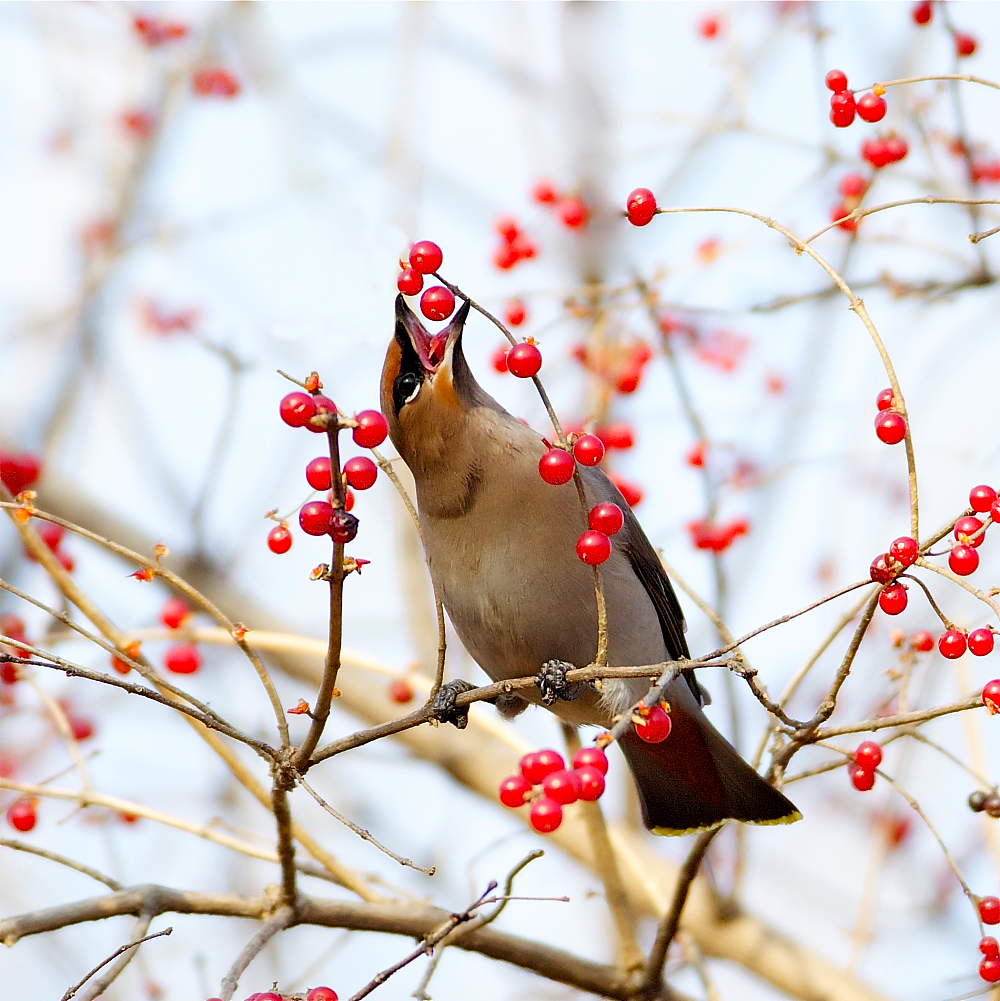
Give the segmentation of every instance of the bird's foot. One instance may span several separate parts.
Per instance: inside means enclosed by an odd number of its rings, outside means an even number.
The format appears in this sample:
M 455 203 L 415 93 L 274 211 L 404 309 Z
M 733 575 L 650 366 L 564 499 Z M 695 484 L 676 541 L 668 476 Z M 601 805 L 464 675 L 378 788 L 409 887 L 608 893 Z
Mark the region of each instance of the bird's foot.
M 458 696 L 463 693 L 474 690 L 476 686 L 464 680 L 458 679 L 442 684 L 435 697 L 432 706 L 436 719 L 442 723 L 450 723 L 460 729 L 466 728 L 468 724 L 469 705 L 457 706 L 456 701 Z
M 567 672 L 574 669 L 574 665 L 556 660 L 549 660 L 543 664 L 540 671 L 535 680 L 540 692 L 543 705 L 550 706 L 557 701 L 572 701 L 579 697 L 587 687 L 585 683 L 567 681 Z

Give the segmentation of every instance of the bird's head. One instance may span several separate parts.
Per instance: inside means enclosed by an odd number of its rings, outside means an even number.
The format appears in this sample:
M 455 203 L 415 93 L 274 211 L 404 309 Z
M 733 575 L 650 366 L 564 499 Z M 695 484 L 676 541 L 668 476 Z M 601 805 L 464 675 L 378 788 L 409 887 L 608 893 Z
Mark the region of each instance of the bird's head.
M 391 438 L 401 456 L 415 473 L 422 467 L 427 467 L 447 451 L 457 435 L 461 437 L 468 416 L 476 406 L 493 402 L 477 383 L 468 367 L 462 349 L 462 333 L 470 308 L 466 300 L 443 331 L 431 335 L 399 295 L 396 300 L 394 336 L 388 347 L 381 377 L 381 406 L 389 424 Z

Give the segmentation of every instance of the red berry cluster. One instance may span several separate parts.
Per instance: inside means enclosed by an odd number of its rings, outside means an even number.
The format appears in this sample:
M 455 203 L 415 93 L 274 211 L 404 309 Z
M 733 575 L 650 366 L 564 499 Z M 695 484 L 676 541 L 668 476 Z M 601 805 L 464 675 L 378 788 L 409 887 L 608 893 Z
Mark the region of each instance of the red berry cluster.
M 984 936 L 979 942 L 979 950 L 983 957 L 979 968 L 980 978 L 989 983 L 995 983 L 1000 982 L 1000 945 L 994 936 Z M 993 896 L 979 898 L 978 903 L 979 916 L 983 924 L 990 925 L 1000 924 L 1000 898 Z
M 589 221 L 590 215 L 589 207 L 582 197 L 578 195 L 562 195 L 552 182 L 546 179 L 540 179 L 533 188 L 533 198 L 538 203 L 553 208 L 560 220 L 567 228 L 578 229 L 585 227 Z
M 510 216 L 505 216 L 497 220 L 495 226 L 501 241 L 494 253 L 493 260 L 495 266 L 501 270 L 510 270 L 521 261 L 536 258 L 538 251 L 537 244 L 522 230 L 518 222 Z
M 907 424 L 905 418 L 895 408 L 895 402 L 894 391 L 890 388 L 886 388 L 879 393 L 876 399 L 877 412 L 874 423 L 877 437 L 885 444 L 897 444 L 905 438 L 907 431 Z
M 0 450 L 0 480 L 10 493 L 15 496 L 34 485 L 40 477 L 42 472 L 42 463 L 39 457 L 30 453 L 7 453 Z
M 881 169 L 888 165 L 905 159 L 909 152 L 909 147 L 906 140 L 895 133 L 891 133 L 887 136 L 867 138 L 861 145 L 861 156 L 875 169 Z
M 646 226 L 657 213 L 658 208 L 655 196 L 649 188 L 637 188 L 632 191 L 626 200 L 626 215 L 629 222 L 636 226 Z
M 854 788 L 860 791 L 868 791 L 873 788 L 875 782 L 876 770 L 883 760 L 883 753 L 880 745 L 872 741 L 864 741 L 858 747 L 852 757 L 849 769 L 850 778 Z
M 830 70 L 825 77 L 826 86 L 832 91 L 830 102 L 830 120 L 836 126 L 841 128 L 851 126 L 856 116 L 865 121 L 873 123 L 880 121 L 885 115 L 888 107 L 883 96 L 884 88 L 877 87 L 856 100 L 853 92 L 849 90 L 847 76 L 841 70 Z
M 632 340 L 627 342 L 609 342 L 596 350 L 582 344 L 575 345 L 572 351 L 573 357 L 589 370 L 599 377 L 615 391 L 623 395 L 630 395 L 639 388 L 647 365 L 652 360 L 653 350 L 645 340 Z
M 571 769 L 567 769 L 563 757 L 555 750 L 545 749 L 525 755 L 519 762 L 520 774 L 509 777 L 499 785 L 499 799 L 506 807 L 517 808 L 531 801 L 530 821 L 535 830 L 541 833 L 550 833 L 559 827 L 563 818 L 563 807 L 578 801 L 596 801 L 603 795 L 609 763 L 606 754 L 600 747 L 591 746 L 580 749 L 574 756 Z
M 219 67 L 200 69 L 194 74 L 192 85 L 194 92 L 200 96 L 209 97 L 233 98 L 239 95 L 242 89 L 239 79 L 230 70 Z
M 443 253 L 438 245 L 431 241 L 423 240 L 412 244 L 407 261 L 400 261 L 401 271 L 397 279 L 397 289 L 405 295 L 411 296 L 419 294 L 424 286 L 424 276 L 433 274 L 439 270 L 443 262 Z M 442 285 L 436 285 L 426 289 L 420 299 L 420 310 L 426 318 L 437 321 L 447 320 L 455 310 L 455 297 L 451 290 Z
M 909 536 L 896 538 L 891 544 L 887 552 L 875 557 L 870 566 L 870 577 L 874 581 L 885 585 L 879 595 L 879 605 L 887 614 L 896 615 L 903 611 L 907 604 L 907 591 L 906 586 L 896 581 L 897 576 L 914 564 L 919 556 L 919 546 L 916 540 Z
M 605 502 L 592 507 L 588 517 L 589 529 L 579 536 L 576 546 L 576 554 L 581 561 L 590 565 L 599 565 L 607 561 L 612 551 L 611 537 L 620 531 L 624 523 L 624 514 L 621 508 L 612 502 Z
M 749 521 L 745 518 L 738 518 L 725 523 L 715 523 L 705 519 L 700 519 L 690 522 L 687 527 L 695 548 L 715 552 L 722 552 L 729 548 L 736 539 L 747 534 L 750 529 Z
M 147 16 L 134 16 L 133 21 L 133 28 L 147 46 L 152 47 L 157 47 L 167 42 L 180 40 L 186 38 L 189 32 L 188 26 L 181 22 L 163 20 Z
M 338 995 L 332 988 L 325 986 L 319 986 L 311 989 L 305 994 L 305 1001 L 338 1001 Z M 274 990 L 251 994 L 244 1001 L 288 1001 L 287 996 Z M 206 1001 L 221 1001 L 217 998 L 210 998 Z M 296 992 L 295 997 L 299 999 L 302 995 Z

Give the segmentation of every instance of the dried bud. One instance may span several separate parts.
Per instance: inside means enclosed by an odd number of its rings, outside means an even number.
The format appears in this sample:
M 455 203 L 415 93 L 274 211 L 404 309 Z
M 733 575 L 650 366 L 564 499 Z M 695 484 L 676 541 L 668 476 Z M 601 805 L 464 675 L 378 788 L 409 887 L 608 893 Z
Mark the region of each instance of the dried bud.
M 135 571 L 129 575 L 139 581 L 148 582 L 152 580 L 154 576 L 154 570 L 150 567 L 146 566 Z
M 238 622 L 233 624 L 232 635 L 238 641 L 242 641 L 244 638 L 248 630 L 243 624 Z
M 307 392 L 315 394 L 323 389 L 323 384 L 317 372 L 313 371 L 306 379 L 304 385 Z
M 287 714 L 302 714 L 311 715 L 311 708 L 308 702 L 302 699 L 300 699 L 295 707 L 287 710 Z
M 359 521 L 355 516 L 342 509 L 335 509 L 332 516 L 330 533 L 335 542 L 342 544 L 352 541 L 357 535 Z
M 158 562 L 170 555 L 170 551 L 169 547 L 162 543 L 157 543 L 154 547 L 153 551 L 155 559 Z

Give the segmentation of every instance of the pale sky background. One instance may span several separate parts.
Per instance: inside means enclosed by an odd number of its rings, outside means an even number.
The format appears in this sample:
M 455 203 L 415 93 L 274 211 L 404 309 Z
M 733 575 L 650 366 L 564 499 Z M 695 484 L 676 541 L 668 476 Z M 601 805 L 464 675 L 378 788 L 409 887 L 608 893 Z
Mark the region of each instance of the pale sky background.
M 378 374 L 391 332 L 396 260 L 413 239 L 432 238 L 445 249 L 444 274 L 491 309 L 521 294 L 546 360 L 543 373 L 560 415 L 582 418 L 588 384 L 568 352 L 584 331 L 561 307 L 589 266 L 612 284 L 662 272 L 660 295 L 711 330 L 728 329 L 750 339 L 745 363 L 730 375 L 680 354 L 696 403 L 721 454 L 751 458 L 763 473 L 752 489 L 722 491 L 723 516 L 747 516 L 753 530 L 725 556 L 731 627 L 739 634 L 864 576 L 871 559 L 908 527 L 904 454 L 873 436 L 874 398 L 887 379 L 864 328 L 839 297 L 770 312 L 748 308 L 825 286 L 822 271 L 761 225 L 735 215 L 668 215 L 639 231 L 613 216 L 632 187 L 651 186 L 663 204 L 744 207 L 775 218 L 803 237 L 823 227 L 869 126 L 830 127 L 823 74 L 836 65 L 858 86 L 897 77 L 955 72 L 952 41 L 940 21 L 918 30 L 906 4 L 353 4 L 20 4 L 0 6 L 0 219 L 0 448 L 46 448 L 50 474 L 181 554 L 197 546 L 190 510 L 211 476 L 200 534 L 203 551 L 305 635 L 324 635 L 326 593 L 306 573 L 329 554 L 323 543 L 300 536 L 287 558 L 266 552 L 266 510 L 290 511 L 306 497 L 301 472 L 317 442 L 280 424 L 276 404 L 288 386 L 274 372 L 321 370 L 329 394 L 347 411 L 378 406 Z M 886 785 L 859 796 L 840 770 L 791 788 L 807 820 L 788 829 L 751 831 L 747 902 L 752 909 L 901 1000 L 942 1001 L 978 990 L 978 930 L 932 837 L 922 827 L 886 862 L 866 899 L 875 810 L 908 810 Z M 925 532 L 957 515 L 972 484 L 998 481 L 996 285 L 945 297 L 895 298 L 872 280 L 945 281 L 967 278 L 977 261 L 968 212 L 955 206 L 910 206 L 867 219 L 856 244 L 835 230 L 815 246 L 860 289 L 897 367 L 912 416 Z M 542 839 L 383 741 L 318 770 L 318 785 L 340 809 L 412 858 L 442 867 L 433 881 L 398 869 L 297 797 L 296 808 L 345 860 L 450 909 L 462 906 Z M 246 837 L 271 838 L 266 819 L 165 713 L 58 677 L 43 682 L 97 720 L 94 786 L 205 823 L 217 817 Z M 683 461 L 693 442 L 662 359 L 655 359 L 638 394 L 615 400 L 615 416 L 636 423 L 639 447 L 615 457 L 615 469 L 647 490 L 638 514 L 652 540 L 701 593 L 711 597 L 710 563 L 684 529 L 702 510 L 700 479 Z M 274 871 L 148 822 L 129 829 L 49 800 L 31 840 L 90 861 L 124 881 L 255 891 Z M 392 489 L 382 480 L 357 505 L 363 525 L 353 551 L 374 561 L 347 589 L 345 644 L 405 670 L 415 651 L 399 569 L 403 525 Z M 346 997 L 410 948 L 401 938 L 299 928 L 274 940 L 236 993 L 328 983 Z M 946 140 L 956 128 L 950 95 L 928 83 L 890 90 L 886 122 L 910 140 L 911 156 L 879 175 L 872 201 L 969 194 Z M 251 932 L 246 922 L 165 916 L 175 934 L 152 945 L 106 997 L 137 998 L 152 978 L 169 1001 L 208 997 Z M 528 895 L 570 894 L 573 903 L 512 903 L 499 925 L 606 961 L 611 941 L 595 879 L 553 850 L 517 884 Z M 973 781 L 938 753 L 900 740 L 886 764 L 930 814 L 977 893 L 1000 892 L 980 822 L 963 805 Z M 117 124 L 123 109 L 158 106 L 167 79 L 195 64 L 230 67 L 245 87 L 235 101 L 196 98 L 184 82 L 173 91 L 107 271 L 88 287 L 78 234 L 115 207 L 139 147 Z M 127 937 L 127 923 L 104 922 L 21 942 L 0 961 L 9 996 L 53 998 Z M 510 999 L 574 997 L 526 973 L 452 949 L 432 981 L 434 998 Z M 890 628 L 935 628 L 916 592 L 899 621 L 876 621 L 843 694 L 842 719 L 869 716 L 892 689 Z M 0 854 L 0 909 L 5 915 L 93 894 L 94 886 L 43 861 Z M 153 624 L 164 595 L 127 579 L 122 565 L 75 541 L 79 578 L 125 627 Z M 747 650 L 772 692 L 782 688 L 846 605 L 833 604 L 757 639 Z M 191 689 L 264 733 L 267 708 L 237 659 L 211 650 Z M 41 780 L 66 766 L 25 692 L 20 710 L 0 715 L 0 751 L 32 749 L 18 776 Z M 496 331 L 475 317 L 465 339 L 471 364 L 491 393 L 542 430 L 544 414 L 530 386 L 490 370 Z M 923 659 L 913 683 L 919 705 L 952 701 L 1000 673 L 991 661 Z M 151 336 L 139 307 L 149 297 L 169 310 L 198 309 L 200 336 L 235 353 L 246 367 L 234 397 L 219 359 L 189 335 Z M 1000 7 L 957 2 L 949 16 L 980 43 L 959 71 L 1000 78 Z M 590 191 L 598 217 L 585 235 L 565 231 L 529 195 L 541 176 Z M 513 213 L 542 247 L 538 259 L 501 274 L 491 266 L 496 216 Z M 966 84 L 958 93 L 970 136 L 997 157 L 998 92 Z M 975 733 L 953 718 L 926 731 L 966 761 L 972 739 L 996 768 L 1000 722 L 977 715 Z M 151 50 L 135 38 L 130 17 L 139 11 L 190 23 L 190 39 Z M 38 568 L 19 565 L 11 529 L 0 530 L 0 575 L 52 599 Z M 770 999 L 779 995 L 734 967 L 716 963 L 709 968 L 723 998 Z M 934 583 L 937 598 L 961 625 L 984 625 L 982 612 L 957 590 Z M 560 740 L 553 718 L 536 710 L 513 725 L 539 747 Z M 740 689 L 744 753 L 753 753 L 765 716 Z M 793 709 L 806 714 L 836 667 L 841 642 Z M 692 651 L 715 646 L 711 625 L 686 602 Z M 616 314 L 617 329 L 656 340 L 643 311 Z M 417 962 L 378 993 L 406 998 L 423 970 Z M 997 583 L 998 562 L 987 541 L 977 585 Z M 608 803 L 623 812 L 624 766 L 616 759 Z M 706 42 L 696 25 L 709 12 L 723 17 L 722 36 Z M 450 672 L 483 680 L 453 642 Z M 873 937 L 856 954 L 851 938 L 863 910 Z M 722 256 L 709 267 L 696 252 L 705 239 L 718 239 Z M 101 665 L 101 655 L 72 643 L 65 655 Z M 979 245 L 992 270 L 1000 268 L 996 237 Z M 279 678 L 287 705 L 308 693 Z M 686 843 L 664 840 L 658 850 L 680 859 Z M 764 388 L 775 372 L 789 385 L 781 396 Z M 719 694 L 712 718 L 724 726 L 729 710 Z M 720 872 L 726 874 L 733 842 L 722 839 Z M 698 994 L 697 979 L 685 972 L 675 986 Z M 982 229 L 997 225 L 997 208 L 984 209 Z M 793 772 L 828 756 L 801 754 Z M 221 462 L 212 444 L 225 428 Z

